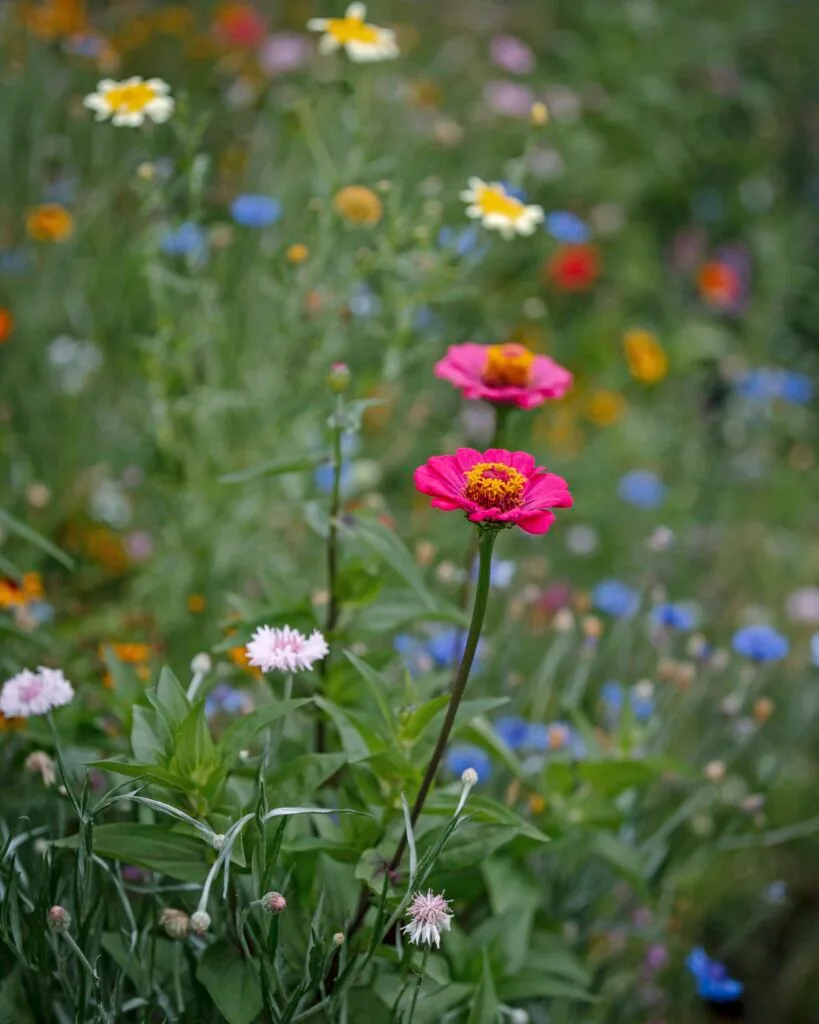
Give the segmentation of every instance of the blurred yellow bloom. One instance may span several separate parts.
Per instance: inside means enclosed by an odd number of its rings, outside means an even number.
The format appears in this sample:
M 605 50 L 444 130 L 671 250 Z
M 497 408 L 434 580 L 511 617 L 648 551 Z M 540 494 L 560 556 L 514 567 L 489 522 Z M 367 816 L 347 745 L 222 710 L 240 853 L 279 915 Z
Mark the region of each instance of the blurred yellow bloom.
M 206 599 L 202 594 L 196 593 L 190 595 L 187 599 L 187 607 L 190 612 L 196 614 L 202 613 L 206 607 Z
M 288 262 L 298 264 L 303 262 L 309 258 L 309 248 L 303 244 L 298 243 L 289 246 L 286 251 L 286 258 Z
M 366 23 L 366 6 L 360 2 L 353 2 L 347 7 L 344 18 L 312 18 L 306 23 L 309 30 L 323 33 L 318 48 L 321 54 L 330 54 L 343 47 L 352 61 L 368 62 L 394 58 L 399 55 L 394 31 Z
M 50 39 L 82 34 L 88 26 L 85 0 L 47 0 L 43 3 L 25 3 L 20 7 L 21 18 L 28 30 L 41 37 Z
M 549 119 L 549 114 L 548 109 L 544 103 L 540 102 L 534 102 L 530 111 L 530 119 L 532 124 L 536 126 L 543 126 L 547 124 Z
M 667 357 L 657 338 L 652 332 L 641 329 L 634 329 L 626 332 L 623 341 L 626 359 L 630 373 L 635 379 L 645 383 L 655 383 L 661 380 L 666 376 L 668 369 L 668 362 Z
M 247 671 L 254 676 L 258 678 L 262 678 L 262 673 L 260 669 L 250 666 L 245 646 L 242 645 L 233 647 L 228 650 L 228 655 L 232 663 L 238 667 Z
M 383 205 L 377 194 L 371 189 L 365 186 L 355 185 L 343 187 L 336 195 L 334 201 L 334 209 L 349 222 L 356 225 L 374 226 L 378 224 L 383 214 Z
M 156 12 L 153 16 L 153 22 L 157 31 L 170 35 L 183 35 L 195 28 L 195 18 L 192 10 L 182 5 L 172 5 L 164 9 Z
M 586 414 L 589 420 L 596 425 L 602 427 L 610 426 L 617 422 L 625 412 L 626 404 L 624 399 L 619 393 L 604 389 L 600 389 L 593 392 L 589 397 L 586 409 Z
M 36 241 L 60 242 L 67 240 L 72 236 L 74 229 L 74 220 L 70 212 L 58 204 L 44 204 L 29 210 L 26 219 L 26 225 L 29 236 Z
M 26 718 L 8 718 L 0 711 L 0 733 L 7 731 L 20 729 L 24 727 L 26 723 Z
M 104 657 L 105 648 L 109 648 L 120 662 L 127 664 L 138 665 L 150 659 L 152 652 L 152 648 L 149 644 L 122 642 L 107 642 L 100 645 L 99 651 L 100 657 Z
M 540 814 L 545 810 L 546 804 L 545 800 L 540 794 L 532 794 L 529 798 L 529 808 L 531 813 L 536 814 Z
M 0 579 L 0 609 L 24 606 L 30 602 L 43 599 L 44 593 L 40 575 L 35 572 L 26 572 L 22 577 L 19 583 L 11 579 Z

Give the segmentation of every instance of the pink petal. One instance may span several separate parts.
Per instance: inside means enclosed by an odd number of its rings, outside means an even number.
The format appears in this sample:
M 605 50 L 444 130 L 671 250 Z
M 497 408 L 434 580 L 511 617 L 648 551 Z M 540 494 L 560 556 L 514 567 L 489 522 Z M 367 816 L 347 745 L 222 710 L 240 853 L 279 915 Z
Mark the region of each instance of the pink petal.
M 560 476 L 547 472 L 530 478 L 523 495 L 525 509 L 539 508 L 572 507 L 573 499 L 569 491 L 567 482 Z
M 456 458 L 459 470 L 463 473 L 474 467 L 479 462 L 485 461 L 483 454 L 471 448 L 459 448 L 456 453 Z
M 538 511 L 531 514 L 518 510 L 520 514 L 515 522 L 523 531 L 532 534 L 543 534 L 548 532 L 555 519 L 554 514 L 547 510 Z
M 447 511 L 451 511 L 463 509 L 463 505 L 441 498 L 433 498 L 430 503 L 431 506 L 440 510 Z

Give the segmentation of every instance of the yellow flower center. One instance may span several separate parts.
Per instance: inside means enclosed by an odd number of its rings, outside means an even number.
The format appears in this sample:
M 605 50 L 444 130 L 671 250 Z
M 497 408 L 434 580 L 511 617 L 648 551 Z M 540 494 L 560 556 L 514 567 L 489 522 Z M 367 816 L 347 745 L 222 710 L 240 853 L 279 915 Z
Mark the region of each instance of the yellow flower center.
M 523 500 L 522 496 L 526 481 L 526 477 L 514 468 L 503 463 L 491 462 L 483 462 L 476 465 L 464 473 L 466 482 L 465 497 L 486 509 L 498 509 L 505 512 L 520 506 Z
M 476 191 L 474 202 L 481 209 L 484 216 L 495 214 L 503 216 L 513 221 L 518 219 L 524 212 L 524 204 L 516 198 L 507 194 L 501 186 L 492 186 L 482 185 Z
M 376 45 L 379 40 L 379 33 L 377 27 L 367 24 L 359 19 L 347 17 L 342 19 L 329 19 L 326 26 L 326 30 L 340 45 L 352 42 L 368 45 Z
M 525 387 L 530 384 L 535 355 L 524 346 L 516 343 L 488 346 L 483 373 L 483 379 L 486 384 L 495 387 L 515 386 Z
M 156 98 L 158 92 L 146 82 L 121 85 L 109 90 L 104 97 L 115 111 L 126 113 L 137 113 L 143 111 L 148 104 Z

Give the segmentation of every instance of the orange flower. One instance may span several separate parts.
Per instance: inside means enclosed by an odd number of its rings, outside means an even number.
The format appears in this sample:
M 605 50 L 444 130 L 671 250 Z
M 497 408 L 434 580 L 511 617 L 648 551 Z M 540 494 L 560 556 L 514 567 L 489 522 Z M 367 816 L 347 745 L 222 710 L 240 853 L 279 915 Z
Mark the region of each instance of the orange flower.
M 707 301 L 714 305 L 721 307 L 730 307 L 739 300 L 742 290 L 742 285 L 739 273 L 732 265 L 718 261 L 709 261 L 702 265 L 697 276 L 697 283 L 701 296 Z
M 58 204 L 44 204 L 30 210 L 27 215 L 26 222 L 27 230 L 30 237 L 36 241 L 53 242 L 61 242 L 70 239 L 74 231 L 74 220 L 70 212 Z
M 14 330 L 14 319 L 12 313 L 6 308 L 0 307 L 0 344 L 5 343 L 10 337 Z
M 187 607 L 190 612 L 194 614 L 202 613 L 206 607 L 206 598 L 201 594 L 196 593 L 190 595 L 187 599 Z
M 0 711 L 0 733 L 5 731 L 16 730 L 23 728 L 26 722 L 26 718 L 8 718 Z
M 228 655 L 233 664 L 242 669 L 247 671 L 256 678 L 262 678 L 262 673 L 260 669 L 249 665 L 248 657 L 244 646 L 238 646 L 228 649 Z
M 350 223 L 358 225 L 375 226 L 381 220 L 383 213 L 383 206 L 381 200 L 373 190 L 365 186 L 355 185 L 343 187 L 336 195 L 334 201 L 334 209 Z
M 303 244 L 297 243 L 289 246 L 286 252 L 286 258 L 288 262 L 295 264 L 300 264 L 309 258 L 309 250 L 307 246 Z
M 65 37 L 83 33 L 88 27 L 85 0 L 47 0 L 41 4 L 30 3 L 22 4 L 21 17 L 27 29 L 40 37 L 49 39 Z
M 152 654 L 152 648 L 149 644 L 128 642 L 109 642 L 99 646 L 100 657 L 104 656 L 105 648 L 109 648 L 119 661 L 127 664 L 138 665 L 150 659 Z
M 631 374 L 635 379 L 645 383 L 656 383 L 664 378 L 668 369 L 668 359 L 657 338 L 652 332 L 641 329 L 633 329 L 626 332 L 623 341 L 626 359 Z
M 601 260 L 599 251 L 593 244 L 563 244 L 544 267 L 541 274 L 544 283 L 553 285 L 562 291 L 577 292 L 585 291 L 592 287 L 601 271 Z
M 30 602 L 43 599 L 44 593 L 40 575 L 34 571 L 23 574 L 19 585 L 14 579 L 0 579 L 0 608 L 24 607 Z
M 611 426 L 621 418 L 625 411 L 625 402 L 622 396 L 616 392 L 600 389 L 593 392 L 589 397 L 586 410 L 586 414 L 589 420 L 596 425 L 602 427 Z

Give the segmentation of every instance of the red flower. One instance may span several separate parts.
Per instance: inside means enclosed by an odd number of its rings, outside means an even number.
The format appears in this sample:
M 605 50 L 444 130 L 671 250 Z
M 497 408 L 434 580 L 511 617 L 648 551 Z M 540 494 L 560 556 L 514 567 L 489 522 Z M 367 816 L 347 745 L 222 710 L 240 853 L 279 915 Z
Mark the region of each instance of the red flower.
M 592 244 L 567 244 L 560 247 L 544 268 L 544 277 L 559 289 L 565 291 L 586 291 L 593 285 L 600 273 L 601 261 L 599 250 Z
M 535 465 L 534 457 L 528 453 L 501 449 L 490 449 L 483 453 L 467 448 L 460 448 L 455 455 L 434 456 L 414 472 L 416 489 L 432 497 L 431 506 L 446 511 L 464 510 L 472 523 L 484 522 L 510 526 L 517 525 L 527 533 L 538 534 L 546 533 L 556 518 L 550 509 L 557 507 L 571 507 L 573 503 L 566 480 Z
M 742 295 L 742 281 L 738 270 L 729 263 L 716 260 L 712 260 L 703 264 L 699 270 L 697 277 L 697 284 L 702 298 L 711 304 L 720 308 L 727 309 L 734 307 L 739 301 Z

